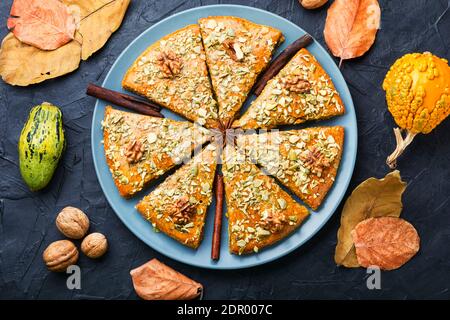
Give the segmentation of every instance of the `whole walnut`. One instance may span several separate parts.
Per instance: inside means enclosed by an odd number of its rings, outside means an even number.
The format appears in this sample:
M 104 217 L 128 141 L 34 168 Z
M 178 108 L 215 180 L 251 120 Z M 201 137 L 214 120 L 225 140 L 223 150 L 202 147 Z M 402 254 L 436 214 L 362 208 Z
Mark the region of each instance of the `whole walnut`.
M 87 236 L 83 240 L 81 244 L 81 249 L 83 253 L 87 256 L 91 258 L 98 258 L 104 255 L 106 252 L 108 248 L 108 243 L 106 238 L 103 234 L 99 233 L 92 233 Z
M 320 7 L 324 5 L 328 0 L 299 0 L 300 4 L 306 9 L 315 9 Z
M 79 209 L 74 207 L 68 207 L 64 208 L 58 215 L 56 219 L 56 225 L 59 230 L 63 234 L 67 237 L 73 239 L 80 239 L 84 237 L 87 232 L 89 228 L 89 219 L 85 213 Z
M 60 240 L 52 243 L 47 247 L 43 253 L 43 259 L 47 267 L 51 271 L 60 272 L 64 272 L 70 265 L 74 265 L 77 261 L 79 256 L 78 250 L 72 242 L 68 240 Z

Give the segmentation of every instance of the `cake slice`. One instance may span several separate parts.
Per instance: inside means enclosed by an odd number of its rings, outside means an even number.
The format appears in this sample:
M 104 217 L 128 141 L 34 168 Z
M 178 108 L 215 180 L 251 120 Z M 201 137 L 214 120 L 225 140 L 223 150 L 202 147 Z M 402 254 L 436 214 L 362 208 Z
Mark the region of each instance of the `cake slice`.
M 217 126 L 217 104 L 214 100 L 205 60 L 205 55 L 198 25 L 189 25 L 164 37 L 147 48 L 137 59 L 128 70 L 122 81 L 122 86 L 126 89 L 141 95 L 189 119 L 209 128 Z
M 217 161 L 216 148 L 214 144 L 210 144 L 200 153 L 170 176 L 153 191 L 137 204 L 136 208 L 145 219 L 149 220 L 156 229 L 161 231 L 183 244 L 194 249 L 198 247 L 203 237 L 203 232 L 207 211 L 212 199 L 212 191 Z
M 240 119 L 233 122 L 233 127 L 239 127 L 244 129 L 271 128 L 282 125 L 286 125 L 299 124 L 309 120 L 322 120 L 335 116 L 344 114 L 345 109 L 340 97 L 333 84 L 331 79 L 315 58 L 308 50 L 303 48 L 290 61 L 279 73 L 279 74 L 269 81 L 261 93 L 252 103 Z
M 199 22 L 206 54 L 206 58 L 213 86 L 219 106 L 219 117 L 223 124 L 230 124 L 234 117 L 245 101 L 258 76 L 266 67 L 270 61 L 275 48 L 284 40 L 281 32 L 274 28 L 254 23 L 241 18 L 229 16 L 213 16 L 206 18 L 200 18 Z
M 165 118 L 157 118 L 123 111 L 107 106 L 102 124 L 104 136 L 103 140 L 106 160 L 112 174 L 113 179 L 121 196 L 128 198 L 144 188 L 148 183 L 161 175 L 192 154 L 193 150 L 211 139 L 210 131 L 199 126 L 186 121 L 176 121 Z
M 227 207 L 227 214 L 229 221 L 229 244 L 230 252 L 239 255 L 258 251 L 286 237 L 298 227 L 309 214 L 308 210 L 297 202 L 277 185 L 274 179 L 266 175 L 258 168 L 228 144 L 224 149 L 222 170 L 224 178 L 225 191 Z
M 260 134 L 244 135 L 238 137 L 237 142 L 239 150 L 245 150 L 245 154 L 253 161 L 257 163 L 299 197 L 302 201 L 315 210 L 320 206 L 334 182 L 342 155 L 344 136 L 344 128 L 339 126 L 334 127 L 320 127 L 296 130 L 269 132 Z

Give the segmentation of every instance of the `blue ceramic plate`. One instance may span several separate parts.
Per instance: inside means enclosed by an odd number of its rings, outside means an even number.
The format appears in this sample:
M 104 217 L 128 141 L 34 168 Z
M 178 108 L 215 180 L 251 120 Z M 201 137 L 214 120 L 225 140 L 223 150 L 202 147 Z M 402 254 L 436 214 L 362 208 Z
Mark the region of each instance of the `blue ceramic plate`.
M 92 150 L 96 172 L 101 186 L 111 206 L 122 221 L 134 234 L 151 247 L 170 258 L 192 265 L 200 267 L 218 269 L 234 269 L 250 267 L 266 263 L 279 258 L 301 246 L 317 233 L 333 214 L 344 196 L 353 172 L 357 150 L 357 126 L 353 102 L 344 78 L 333 60 L 322 46 L 317 41 L 307 47 L 321 64 L 331 77 L 346 107 L 346 114 L 329 121 L 307 124 L 307 126 L 322 125 L 340 125 L 345 127 L 345 143 L 343 157 L 336 180 L 325 201 L 317 212 L 312 212 L 311 217 L 293 234 L 279 243 L 256 254 L 245 256 L 237 256 L 229 254 L 228 247 L 227 220 L 223 223 L 221 251 L 220 261 L 214 262 L 210 258 L 215 202 L 210 206 L 205 229 L 205 237 L 198 250 L 193 250 L 182 245 L 161 233 L 155 233 L 150 223 L 143 219 L 135 209 L 135 204 L 146 194 L 153 190 L 158 181 L 131 200 L 125 200 L 119 194 L 114 184 L 105 160 L 103 147 L 101 143 L 102 139 L 101 120 L 103 119 L 106 102 L 97 100 L 94 112 L 92 126 Z M 165 19 L 149 28 L 139 36 L 123 51 L 114 64 L 103 82 L 104 87 L 119 91 L 123 91 L 121 87 L 121 80 L 129 67 L 144 49 L 162 37 L 187 25 L 196 23 L 199 18 L 214 15 L 228 15 L 242 17 L 258 23 L 276 27 L 282 31 L 286 40 L 279 50 L 283 50 L 286 46 L 304 34 L 304 30 L 286 19 L 268 12 L 250 7 L 233 5 L 215 5 L 201 7 L 181 12 Z M 183 119 L 168 111 L 163 111 L 166 117 L 178 120 Z

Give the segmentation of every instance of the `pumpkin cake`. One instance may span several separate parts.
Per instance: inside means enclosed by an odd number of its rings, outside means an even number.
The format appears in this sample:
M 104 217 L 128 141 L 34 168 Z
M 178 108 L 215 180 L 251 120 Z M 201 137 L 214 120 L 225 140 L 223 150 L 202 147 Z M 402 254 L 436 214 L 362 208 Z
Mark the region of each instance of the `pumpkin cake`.
M 231 123 L 236 113 L 241 107 L 246 99 L 258 76 L 267 66 L 275 49 L 284 39 L 282 33 L 277 29 L 252 22 L 241 18 L 229 16 L 212 16 L 199 19 L 199 22 L 206 54 L 206 59 L 212 83 L 219 107 L 219 117 L 224 125 Z
M 201 152 L 170 176 L 153 191 L 137 204 L 136 208 L 145 219 L 149 220 L 156 229 L 161 231 L 183 244 L 194 249 L 198 247 L 202 239 L 207 210 L 212 200 L 212 191 L 217 161 L 217 157 L 215 144 L 210 144 Z
M 118 110 L 107 105 L 102 123 L 103 131 L 103 140 L 106 160 L 115 183 L 121 196 L 128 198 L 144 188 L 149 182 L 155 179 L 191 155 L 193 150 L 211 139 L 210 131 L 189 122 L 176 121 L 165 118 L 152 117 Z
M 126 89 L 141 95 L 201 125 L 209 128 L 217 126 L 217 104 L 213 97 L 205 59 L 205 55 L 198 25 L 189 25 L 160 39 L 145 50 L 136 60 L 128 70 L 122 81 L 122 86 Z
M 245 155 L 236 151 L 234 147 L 227 145 L 224 150 L 222 170 L 224 178 L 225 192 L 228 213 L 229 225 L 228 231 L 230 252 L 239 255 L 258 251 L 286 237 L 298 227 L 309 214 L 308 210 L 297 202 L 277 185 L 274 179 L 266 175 L 252 163 L 246 160 Z
M 299 51 L 279 73 L 272 79 L 267 84 L 259 96 L 255 99 L 241 118 L 233 123 L 234 128 L 239 127 L 243 129 L 272 128 L 281 125 L 286 125 L 299 124 L 309 120 L 322 120 L 345 113 L 344 105 L 329 76 L 321 66 L 313 55 L 310 54 L 308 50 L 303 48 Z
M 319 207 L 334 182 L 341 159 L 344 137 L 344 128 L 339 126 L 333 127 L 320 127 L 278 132 L 269 132 L 260 134 L 244 135 L 237 138 L 238 149 L 243 150 L 248 157 L 264 168 L 267 172 L 275 177 L 309 206 L 315 210 Z

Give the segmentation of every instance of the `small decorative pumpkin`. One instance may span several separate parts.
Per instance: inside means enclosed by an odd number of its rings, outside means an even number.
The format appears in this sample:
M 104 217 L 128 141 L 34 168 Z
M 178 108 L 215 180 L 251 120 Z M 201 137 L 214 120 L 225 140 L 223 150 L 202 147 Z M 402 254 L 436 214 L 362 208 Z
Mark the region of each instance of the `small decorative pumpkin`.
M 388 108 L 399 128 L 394 129 L 397 145 L 396 149 L 387 159 L 387 163 L 391 168 L 395 168 L 397 159 L 411 142 L 418 133 L 428 134 L 450 114 L 450 68 L 446 59 L 440 58 L 428 52 L 422 53 L 417 53 L 407 54 L 399 59 L 392 65 L 385 78 L 383 84 L 383 88 L 386 92 L 386 97 Z M 406 137 L 403 138 L 402 131 L 406 131 Z

